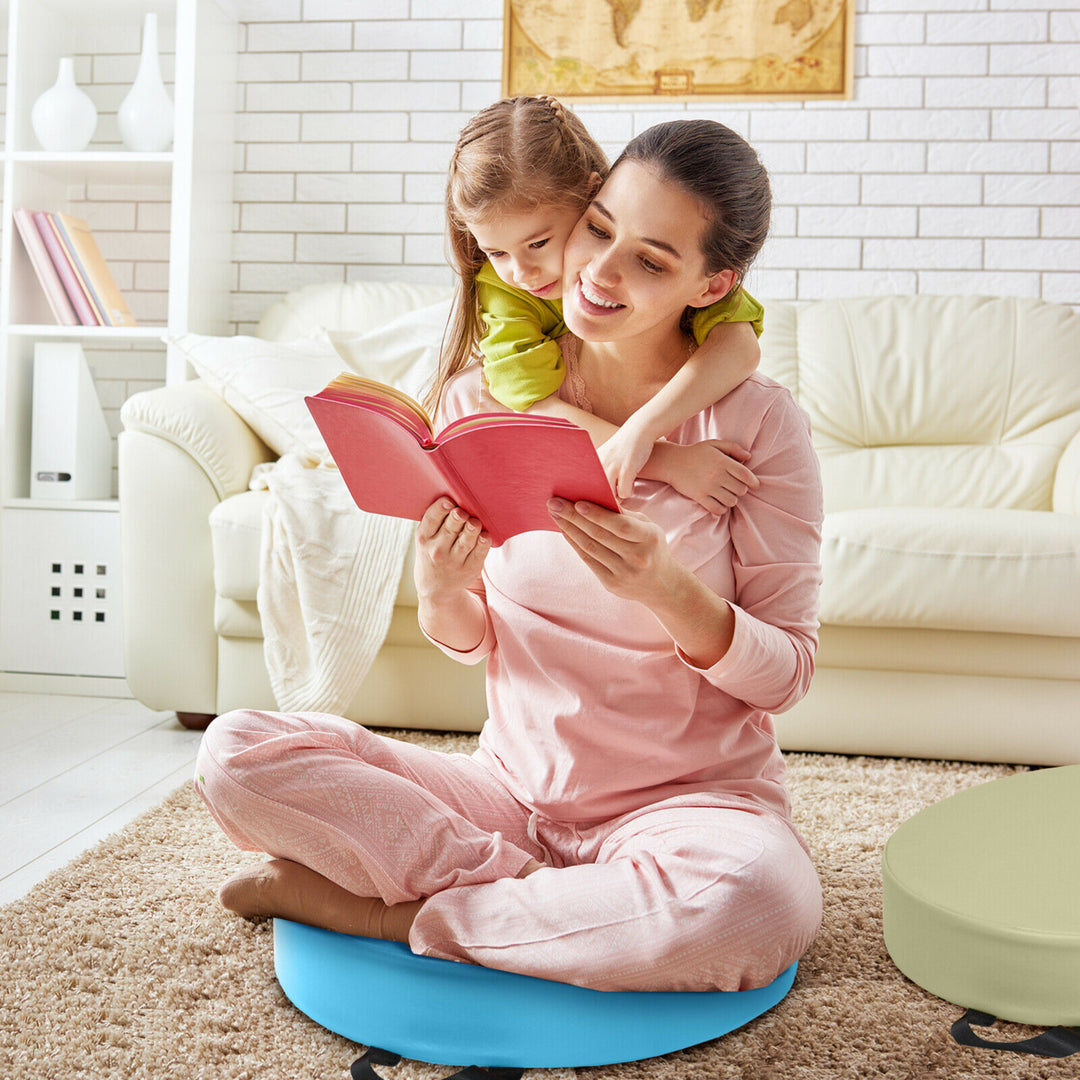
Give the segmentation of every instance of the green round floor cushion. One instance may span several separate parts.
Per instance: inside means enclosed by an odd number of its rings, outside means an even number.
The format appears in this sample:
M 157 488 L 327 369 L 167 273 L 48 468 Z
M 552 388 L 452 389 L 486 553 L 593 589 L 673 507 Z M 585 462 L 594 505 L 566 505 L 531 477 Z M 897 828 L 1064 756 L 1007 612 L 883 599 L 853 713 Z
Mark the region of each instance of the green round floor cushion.
M 996 1018 L 1037 1025 L 1080 1025 L 1080 764 L 1021 773 L 969 789 L 922 810 L 901 826 L 885 844 L 882 863 L 884 934 L 886 947 L 899 970 L 921 987 L 951 1003 L 988 1015 L 976 1025 Z

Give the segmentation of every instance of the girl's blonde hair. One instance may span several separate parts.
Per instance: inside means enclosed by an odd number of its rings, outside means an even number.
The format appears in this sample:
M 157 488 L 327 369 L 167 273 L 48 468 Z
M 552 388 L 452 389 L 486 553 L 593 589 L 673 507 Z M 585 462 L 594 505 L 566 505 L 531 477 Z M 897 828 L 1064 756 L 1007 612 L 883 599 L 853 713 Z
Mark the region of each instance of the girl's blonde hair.
M 577 209 L 583 213 L 609 171 L 606 156 L 579 119 L 552 96 L 544 95 L 503 99 L 477 113 L 463 128 L 451 159 L 445 199 L 449 259 L 457 277 L 456 295 L 435 381 L 424 402 L 427 408 L 434 411 L 446 381 L 473 359 L 483 328 L 475 278 L 487 260 L 465 223 L 467 219 L 488 219 L 502 212 L 527 210 L 546 205 Z

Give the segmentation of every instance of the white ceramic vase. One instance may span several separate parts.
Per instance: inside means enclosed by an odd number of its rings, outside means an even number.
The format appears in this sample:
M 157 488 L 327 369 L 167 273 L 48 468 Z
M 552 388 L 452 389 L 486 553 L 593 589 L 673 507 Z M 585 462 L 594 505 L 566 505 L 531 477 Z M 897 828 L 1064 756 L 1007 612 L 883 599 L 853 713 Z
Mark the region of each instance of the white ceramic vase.
M 137 151 L 165 151 L 172 144 L 174 125 L 174 108 L 161 75 L 158 48 L 156 13 L 148 13 L 145 17 L 140 62 L 135 82 L 119 107 L 117 119 L 123 143 L 127 149 Z
M 91 99 L 75 83 L 73 58 L 60 58 L 57 80 L 54 85 L 37 98 L 31 110 L 31 126 L 42 148 L 48 151 L 77 151 L 85 149 L 93 135 L 97 124 L 97 111 Z

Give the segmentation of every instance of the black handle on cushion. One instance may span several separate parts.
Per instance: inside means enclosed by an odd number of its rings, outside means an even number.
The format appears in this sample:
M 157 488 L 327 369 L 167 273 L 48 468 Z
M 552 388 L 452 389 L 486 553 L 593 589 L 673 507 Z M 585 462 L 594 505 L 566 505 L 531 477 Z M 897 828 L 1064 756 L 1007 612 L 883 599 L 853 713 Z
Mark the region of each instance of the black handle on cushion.
M 382 1080 L 379 1074 L 374 1071 L 373 1065 L 381 1065 L 394 1066 L 401 1061 L 400 1055 L 375 1047 L 370 1047 L 360 1058 L 353 1062 L 350 1071 L 352 1080 Z
M 1012 1042 L 998 1042 L 985 1040 L 971 1030 L 971 1026 L 988 1027 L 995 1023 L 996 1017 L 974 1010 L 969 1010 L 951 1026 L 951 1032 L 957 1043 L 968 1046 L 1004 1050 L 1056 1058 L 1062 1058 L 1080 1052 L 1080 1034 L 1068 1027 L 1055 1027 L 1029 1039 Z
M 358 1059 L 351 1066 L 350 1073 L 352 1080 L 384 1080 L 374 1070 L 373 1065 L 395 1066 L 401 1061 L 400 1055 L 372 1046 Z M 477 1066 L 470 1066 L 452 1075 L 446 1080 L 520 1080 L 525 1069 L 505 1067 L 492 1067 L 484 1070 Z

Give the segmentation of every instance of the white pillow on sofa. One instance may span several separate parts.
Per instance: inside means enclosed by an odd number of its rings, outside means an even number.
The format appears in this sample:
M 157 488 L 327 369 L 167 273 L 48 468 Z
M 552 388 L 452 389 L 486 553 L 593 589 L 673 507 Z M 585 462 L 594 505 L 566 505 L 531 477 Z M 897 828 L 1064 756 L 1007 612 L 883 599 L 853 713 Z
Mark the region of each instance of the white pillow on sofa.
M 409 311 L 376 328 L 362 332 L 330 329 L 312 336 L 322 337 L 333 344 L 348 369 L 362 376 L 392 385 L 418 399 L 422 398 L 436 371 L 442 342 L 450 312 L 450 300 L 446 299 L 425 307 Z
M 293 452 L 312 464 L 331 461 L 326 446 L 304 400 L 305 395 L 317 393 L 347 366 L 329 340 L 302 339 L 283 344 L 249 336 L 220 337 L 188 333 L 163 337 L 169 346 L 178 350 L 200 376 L 278 456 Z
M 247 336 L 218 337 L 189 333 L 165 336 L 163 340 L 182 355 L 207 385 L 217 393 L 278 456 L 293 452 L 312 465 L 332 461 L 303 397 L 319 392 L 344 369 L 395 386 L 419 399 L 435 371 L 449 308 L 449 299 L 402 315 L 366 333 L 318 329 L 308 337 L 282 342 Z

